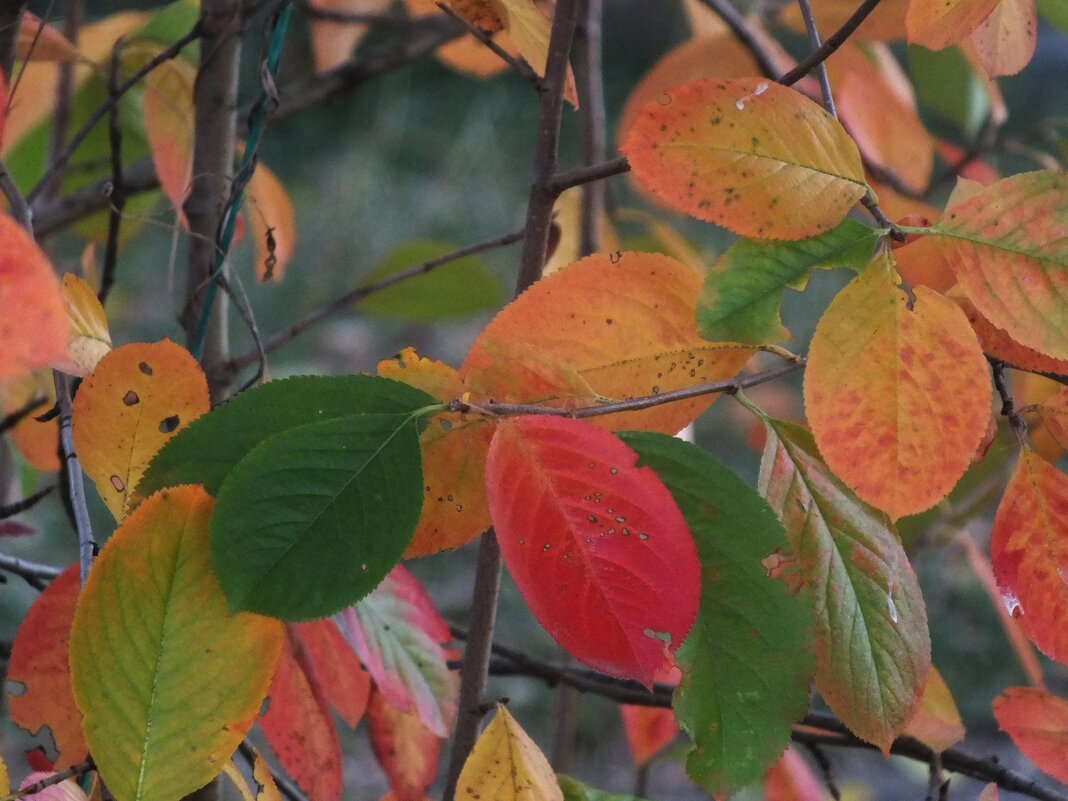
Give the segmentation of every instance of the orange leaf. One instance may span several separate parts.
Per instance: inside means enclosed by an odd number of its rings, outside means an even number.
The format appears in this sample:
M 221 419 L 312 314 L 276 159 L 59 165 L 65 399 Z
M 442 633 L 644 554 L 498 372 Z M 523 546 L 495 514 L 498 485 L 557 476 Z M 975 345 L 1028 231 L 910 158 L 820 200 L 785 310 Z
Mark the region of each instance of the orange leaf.
M 978 27 L 991 13 L 1000 0 L 910 0 L 906 20 L 909 43 L 922 45 L 932 50 L 940 50 L 962 39 Z
M 756 238 L 802 239 L 835 227 L 867 190 L 859 151 L 840 123 L 812 101 L 793 90 L 768 81 L 753 78 L 722 81 L 701 80 L 676 87 L 642 109 L 622 148 L 638 181 L 674 208 L 706 221 L 717 223 L 740 235 Z
M 966 733 L 952 694 L 940 673 L 932 666 L 928 675 L 920 707 L 916 714 L 905 729 L 904 734 L 919 740 L 936 752 L 941 752 L 964 739 Z
M 386 774 L 393 794 L 397 801 L 422 801 L 437 772 L 441 740 L 424 726 L 417 714 L 400 710 L 394 707 L 376 690 L 372 693 L 368 710 L 368 721 L 371 744 L 376 758 Z
M 61 464 L 58 454 L 59 442 L 59 431 L 58 418 L 52 418 L 42 422 L 35 419 L 54 406 L 56 398 L 52 370 L 40 370 L 5 384 L 3 388 L 3 413 L 9 414 L 18 410 L 34 399 L 40 399 L 41 403 L 11 430 L 11 440 L 24 460 L 34 469 L 45 472 L 54 472 L 60 470 Z
M 634 764 L 639 768 L 647 763 L 671 743 L 679 733 L 679 726 L 671 709 L 622 704 L 619 707 L 624 726 L 624 731 Z M 657 672 L 656 681 L 678 685 L 681 674 L 678 668 L 672 665 L 666 669 L 662 668 Z
M 961 307 L 971 324 L 984 351 L 999 359 L 1024 370 L 1068 374 L 1068 360 L 1055 359 L 1018 343 L 1003 330 L 995 326 L 982 316 L 970 301 L 963 297 L 954 297 L 955 302 Z
M 782 756 L 766 773 L 764 781 L 764 791 L 765 801 L 822 801 L 823 796 L 822 787 L 812 770 L 792 746 Z
M 1063 663 L 1068 662 L 1068 636 L 1060 623 L 1068 612 L 1068 543 L 1068 477 L 1030 450 L 1024 450 L 997 509 L 990 543 L 991 557 L 998 586 L 1013 616 L 1037 647 L 1050 657 Z
M 915 289 L 915 305 L 910 309 L 887 253 L 837 295 L 822 317 L 813 336 L 804 387 L 807 413 L 819 450 L 833 471 L 863 499 L 894 519 L 925 510 L 941 500 L 964 474 L 987 428 L 991 399 L 988 366 L 967 320 L 957 305 L 922 286 Z
M 21 695 L 9 694 L 9 712 L 13 722 L 35 734 L 45 725 L 49 728 L 58 753 L 55 769 L 60 770 L 82 761 L 89 751 L 82 732 L 82 718 L 74 699 L 68 662 L 70 628 L 79 591 L 79 565 L 71 566 L 50 583 L 30 608 L 20 625 L 13 643 L 8 668 L 8 680 L 25 686 Z
M 77 59 L 79 55 L 76 47 L 55 27 L 46 23 L 30 11 L 24 11 L 18 33 L 16 48 L 16 58 L 21 61 L 67 61 Z
M 578 407 L 596 405 L 605 399 L 622 400 L 725 379 L 737 374 L 754 350 L 743 345 L 706 342 L 696 331 L 696 299 L 700 294 L 701 276 L 682 263 L 657 253 L 593 254 L 541 280 L 502 310 L 475 340 L 459 372 L 469 389 L 499 400 L 538 401 Z M 713 401 L 715 396 L 596 418 L 596 424 L 614 430 L 639 429 L 674 434 L 702 413 Z
M 255 256 L 255 273 L 257 280 L 280 282 L 294 251 L 296 236 L 295 218 L 293 208 L 286 190 L 275 174 L 260 162 L 254 171 L 246 189 L 245 209 L 248 216 Z
M 143 116 L 146 136 L 161 188 L 181 218 L 182 224 L 186 224 L 182 206 L 191 184 L 192 176 L 194 126 L 195 110 L 193 105 L 194 69 L 189 63 L 179 59 L 172 59 L 161 64 L 144 79 Z M 163 46 L 155 44 L 140 43 L 123 50 L 124 61 L 133 66 L 140 66 L 159 53 Z
M 0 212 L 0 290 L 0 382 L 7 381 L 41 367 L 65 360 L 68 356 L 67 340 L 69 327 L 60 285 L 46 256 L 37 246 L 30 235 L 9 215 Z
M 883 0 L 869 15 L 854 34 L 855 41 L 888 41 L 905 38 L 906 9 L 910 0 Z M 813 6 L 813 14 L 819 31 L 827 35 L 841 27 L 857 8 L 856 0 L 822 0 Z M 782 7 L 781 21 L 795 31 L 802 34 L 806 34 L 806 27 L 798 5 L 794 3 L 788 3 Z
M 1043 690 L 1023 687 L 1011 687 L 993 701 L 993 711 L 1000 728 L 1008 734 L 1019 749 L 1034 765 L 1061 782 L 1068 782 L 1068 701 Z
M 371 688 L 371 678 L 331 618 L 304 623 L 290 624 L 289 630 L 299 644 L 312 678 L 330 704 L 350 727 L 354 729 L 365 713 Z
M 166 339 L 154 344 L 138 343 L 128 344 L 109 352 L 82 384 L 73 404 L 73 431 L 75 446 L 85 471 L 94 481 L 105 503 L 119 521 L 126 515 L 133 491 L 152 457 L 176 432 L 211 408 L 206 379 L 196 360 L 183 348 Z
M 970 34 L 977 58 L 990 77 L 1013 75 L 1021 71 L 1033 57 L 1037 41 L 1038 24 L 1035 0 L 1001 0 L 986 19 Z
M 350 24 L 327 20 L 313 18 L 309 22 L 313 58 L 316 73 L 327 72 L 348 60 L 352 55 L 355 48 L 367 33 L 369 26 L 365 24 Z M 390 0 L 312 0 L 309 4 L 312 9 L 323 11 L 356 14 L 377 14 L 386 12 L 390 5 Z
M 342 784 L 341 753 L 337 734 L 325 698 L 311 680 L 294 647 L 292 632 L 286 637 L 267 693 L 269 700 L 268 709 L 257 719 L 260 727 L 282 766 L 312 801 L 337 801 L 341 798 Z
M 69 348 L 70 358 L 64 363 L 56 368 L 71 375 L 85 377 L 111 348 L 111 341 L 106 314 L 96 295 L 85 281 L 71 273 L 63 275 L 63 291 L 66 310 L 70 326 Z

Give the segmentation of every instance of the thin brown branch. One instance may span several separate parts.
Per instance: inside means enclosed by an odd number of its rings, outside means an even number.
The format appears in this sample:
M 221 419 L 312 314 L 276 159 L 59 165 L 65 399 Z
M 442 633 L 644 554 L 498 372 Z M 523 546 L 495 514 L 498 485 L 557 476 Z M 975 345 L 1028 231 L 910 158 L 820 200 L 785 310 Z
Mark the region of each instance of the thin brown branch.
M 579 103 L 582 166 L 587 168 L 605 162 L 607 149 L 606 117 L 601 54 L 603 0 L 584 0 L 575 39 L 576 80 Z M 583 183 L 580 220 L 579 255 L 584 256 L 600 250 L 600 223 L 605 211 L 606 187 L 602 181 Z M 552 179 L 554 190 L 558 175 Z
M 26 199 L 22 194 L 10 175 L 4 162 L 0 159 L 0 191 L 7 200 L 9 205 L 12 217 L 32 236 L 34 232 L 33 227 L 33 213 Z
M 543 80 L 525 61 L 511 54 L 495 41 L 491 32 L 484 30 L 473 24 L 443 2 L 438 2 L 437 6 L 447 15 L 458 21 L 480 42 L 534 87 L 537 91 L 542 91 L 544 87 Z
M 0 801 L 14 801 L 40 792 L 65 780 L 81 776 L 95 769 L 95 764 L 90 757 L 89 759 L 53 774 L 37 782 L 3 796 Z
M 0 570 L 28 580 L 41 580 L 47 583 L 54 580 L 63 570 L 52 565 L 40 563 L 0 553 Z
M 754 57 L 763 76 L 773 79 L 778 81 L 778 72 L 776 68 L 775 61 L 762 42 L 749 25 L 743 15 L 727 0 L 702 0 L 706 6 L 719 16 L 728 27 Z
M 23 14 L 28 5 L 28 0 L 8 0 L 8 2 L 0 3 L 0 70 L 9 85 L 15 60 L 20 27 Z
M 114 44 L 108 81 L 109 98 L 113 101 L 108 115 L 109 129 L 109 151 L 111 170 L 110 204 L 107 236 L 98 292 L 98 298 L 101 304 L 105 303 L 114 283 L 118 254 L 120 234 L 127 194 L 123 173 L 122 154 L 122 130 L 118 104 L 119 78 L 122 51 L 124 40 L 120 39 Z
M 297 321 L 263 342 L 264 353 L 270 353 L 284 345 L 309 328 L 337 314 L 350 309 L 352 304 L 387 288 L 432 271 L 455 260 L 493 249 L 514 244 L 523 238 L 523 229 L 464 247 L 417 265 L 375 282 L 357 287 Z M 232 360 L 230 367 L 232 371 L 240 371 L 254 364 L 258 357 L 254 349 Z
M 52 371 L 59 415 L 59 437 L 62 460 L 62 474 L 65 479 L 66 494 L 74 520 L 79 547 L 80 581 L 83 586 L 88 577 L 96 550 L 84 487 L 84 478 L 80 462 L 76 454 L 72 431 L 72 404 L 69 384 L 66 376 L 58 371 Z
M 26 497 L 9 504 L 0 505 L 0 520 L 15 516 L 29 510 L 38 503 L 49 495 L 56 489 L 56 485 L 49 485 Z
M 1027 425 L 1023 418 L 1016 410 L 1015 404 L 1004 374 L 1006 363 L 998 359 L 987 356 L 988 360 L 991 366 L 994 387 L 1002 403 L 1000 414 L 1007 419 L 1011 427 L 1021 441 L 1026 440 Z
M 46 404 L 46 399 L 42 396 L 31 398 L 20 407 L 0 418 L 0 435 L 14 427 L 22 420 L 29 416 Z
M 808 74 L 814 68 L 822 64 L 836 51 L 840 48 L 879 4 L 882 0 L 864 0 L 847 20 L 833 33 L 829 36 L 795 67 L 780 77 L 779 82 L 787 86 L 792 85 Z
M 570 188 L 578 186 L 628 172 L 631 168 L 625 156 L 616 158 L 565 172 L 557 173 L 551 180 L 552 191 L 557 195 Z
M 825 63 L 821 60 L 815 66 L 823 104 L 826 111 L 833 117 L 837 118 L 837 113 Z M 811 8 L 810 0 L 797 0 L 806 28 L 810 43 L 814 49 L 819 50 L 822 44 L 817 26 Z

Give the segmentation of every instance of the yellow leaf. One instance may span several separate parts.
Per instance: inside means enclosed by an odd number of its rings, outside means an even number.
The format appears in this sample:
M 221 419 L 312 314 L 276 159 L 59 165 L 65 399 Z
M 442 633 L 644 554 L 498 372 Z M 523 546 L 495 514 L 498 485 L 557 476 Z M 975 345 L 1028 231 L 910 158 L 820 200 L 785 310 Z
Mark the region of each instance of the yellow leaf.
M 920 707 L 916 714 L 904 730 L 904 734 L 919 740 L 936 752 L 941 752 L 964 739 L 966 732 L 951 692 L 937 669 L 933 665 L 929 672 Z
M 545 756 L 503 705 L 498 704 L 494 718 L 480 736 L 462 768 L 457 784 L 456 797 L 459 801 L 478 801 L 483 798 L 497 801 L 563 801 L 563 795 L 554 773 Z
M 0 796 L 7 795 L 10 791 L 10 780 L 6 765 L 3 759 L 2 755 L 0 755 Z
M 282 623 L 249 613 L 231 614 L 211 566 L 209 535 L 212 500 L 200 486 L 185 486 L 159 492 L 146 500 L 114 533 L 95 563 L 78 604 L 71 633 L 70 662 L 75 699 L 84 716 L 86 737 L 100 774 L 118 801 L 175 801 L 206 784 L 218 774 L 252 724 L 264 696 L 282 643 Z
M 294 251 L 296 236 L 294 211 L 286 190 L 275 174 L 261 162 L 257 166 L 247 186 L 245 207 L 250 228 L 255 256 L 255 274 L 258 280 L 280 282 Z
M 63 290 L 68 319 L 70 323 L 69 359 L 56 365 L 57 369 L 72 375 L 85 377 L 111 348 L 111 340 L 106 315 L 96 295 L 84 280 L 68 272 L 63 278 Z
M 840 123 L 815 103 L 797 92 L 770 81 L 752 78 L 731 80 L 701 80 L 677 86 L 643 108 L 621 147 L 639 183 L 673 207 L 705 221 L 717 223 L 740 235 L 754 238 L 799 239 L 813 236 L 836 226 L 867 191 L 859 150 Z
M 505 29 L 518 48 L 519 52 L 538 75 L 544 76 L 548 57 L 548 50 L 552 21 L 553 0 L 496 0 L 504 12 Z M 563 97 L 574 106 L 578 106 L 577 93 L 571 67 L 568 65 Z
M 73 403 L 73 433 L 75 446 L 84 470 L 94 481 L 105 503 L 118 520 L 122 520 L 129 506 L 131 495 L 150 460 L 170 437 L 210 407 L 206 378 L 196 361 L 185 349 L 166 339 L 154 344 L 135 343 L 122 346 L 108 353 L 81 385 Z

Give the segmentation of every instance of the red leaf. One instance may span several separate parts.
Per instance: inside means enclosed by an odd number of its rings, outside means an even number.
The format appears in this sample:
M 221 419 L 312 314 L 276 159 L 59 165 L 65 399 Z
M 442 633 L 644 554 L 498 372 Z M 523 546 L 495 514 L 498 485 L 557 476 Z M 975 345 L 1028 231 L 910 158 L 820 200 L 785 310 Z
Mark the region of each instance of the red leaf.
M 330 704 L 350 727 L 355 728 L 366 711 L 371 687 L 371 678 L 331 618 L 309 622 L 292 624 L 289 629 L 299 642 L 315 684 Z
M 650 469 L 636 467 L 637 454 L 609 432 L 584 422 L 558 417 L 527 417 L 499 423 L 490 447 L 486 475 L 488 499 L 504 560 L 534 615 L 553 638 L 579 660 L 610 675 L 637 679 L 649 687 L 664 659 L 665 643 L 672 652 L 683 640 L 695 620 L 699 595 L 699 564 L 691 534 L 670 493 Z
M 1042 690 L 1022 687 L 1012 687 L 993 701 L 993 712 L 1001 729 L 1009 735 L 1023 754 L 1042 770 L 1062 782 L 1068 782 L 1068 701 Z
M 268 692 L 269 702 L 267 711 L 257 721 L 283 767 L 312 801 L 340 801 L 342 788 L 341 754 L 337 734 L 325 700 L 308 679 L 308 675 L 299 659 L 290 634 L 285 640 Z
M 399 801 L 422 801 L 437 772 L 441 740 L 423 724 L 417 715 L 400 710 L 390 704 L 380 692 L 372 692 L 368 710 L 368 721 L 371 744 L 376 758 L 386 774 L 394 796 Z
M 672 742 L 679 733 L 679 726 L 671 709 L 624 704 L 619 707 L 626 737 L 635 766 L 640 768 L 644 765 Z M 672 666 L 657 672 L 656 680 L 677 685 L 681 675 L 679 668 Z
M 765 801 L 820 801 L 823 797 L 821 786 L 812 770 L 795 749 L 789 748 L 782 756 L 766 773 L 764 783 Z
M 15 637 L 8 668 L 8 680 L 25 685 L 25 691 L 19 696 L 9 695 L 10 716 L 13 722 L 32 732 L 36 732 L 43 726 L 49 726 L 59 754 L 54 769 L 63 769 L 83 760 L 88 750 L 82 731 L 82 717 L 75 704 L 68 665 L 69 635 L 79 588 L 79 567 L 73 564 L 55 579 L 42 593 L 28 611 Z

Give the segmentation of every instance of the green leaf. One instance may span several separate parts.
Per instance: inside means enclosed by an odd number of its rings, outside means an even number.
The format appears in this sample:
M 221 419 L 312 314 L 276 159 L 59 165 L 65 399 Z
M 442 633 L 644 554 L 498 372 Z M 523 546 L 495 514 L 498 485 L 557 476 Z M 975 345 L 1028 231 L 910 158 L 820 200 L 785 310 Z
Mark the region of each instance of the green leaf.
M 858 500 L 833 474 L 820 458 L 811 434 L 800 426 L 765 418 L 768 433 L 759 480 L 759 489 L 782 520 L 797 558 L 799 578 L 811 589 L 815 604 L 816 686 L 830 707 L 855 734 L 887 751 L 892 741 L 903 730 L 921 701 L 931 662 L 926 610 L 916 577 L 888 517 Z
M 587 785 L 575 778 L 565 774 L 557 774 L 557 780 L 563 795 L 563 801 L 643 801 L 639 797 L 627 794 L 617 794 L 609 793 Z
M 421 511 L 423 495 L 421 462 L 416 421 L 412 415 L 369 414 L 336 418 L 293 428 L 264 441 L 240 461 L 222 484 L 212 523 L 212 561 L 232 610 L 253 611 L 288 620 L 308 619 L 332 614 L 364 597 L 385 577 L 400 558 L 411 539 Z
M 358 302 L 356 307 L 366 313 L 419 322 L 432 322 L 466 316 L 480 311 L 499 309 L 503 302 L 501 284 L 495 274 L 481 261 L 471 256 L 446 263 L 430 271 L 380 290 Z M 378 282 L 454 251 L 454 245 L 426 240 L 415 240 L 397 246 L 365 277 L 364 286 Z
M 980 79 L 968 63 L 960 48 L 955 46 L 939 51 L 932 51 L 919 46 L 910 46 L 908 50 L 909 73 L 921 103 L 955 125 L 971 138 L 977 134 L 989 110 L 989 103 Z
M 805 714 L 814 669 L 812 598 L 806 593 L 792 594 L 786 583 L 770 576 L 779 563 L 790 564 L 787 537 L 774 513 L 752 488 L 710 455 L 676 438 L 650 433 L 627 432 L 620 437 L 640 454 L 639 464 L 651 467 L 671 491 L 696 540 L 703 573 L 700 606 L 696 624 L 676 655 L 683 676 L 674 698 L 675 715 L 695 743 L 686 763 L 689 776 L 714 795 L 727 795 L 760 778 L 790 744 L 791 726 Z
M 697 309 L 699 335 L 711 341 L 726 341 L 757 345 L 785 340 L 790 334 L 783 326 L 779 314 L 783 291 L 787 288 L 804 290 L 810 269 L 843 267 L 860 270 L 871 261 L 880 232 L 853 220 L 845 220 L 836 227 L 818 236 L 803 240 L 778 242 L 741 239 L 716 260 L 706 278 Z
M 1058 28 L 1063 32 L 1068 33 L 1068 5 L 1061 0 L 1037 0 L 1037 8 L 1040 15 L 1049 23 Z
M 404 414 L 434 403 L 434 399 L 409 385 L 376 376 L 352 375 L 336 377 L 305 376 L 270 382 L 242 393 L 194 421 L 169 441 L 150 463 L 137 489 L 139 495 L 146 496 L 162 487 L 201 482 L 210 494 L 216 494 L 230 471 L 255 447 L 270 437 L 296 427 L 319 421 L 361 414 Z

